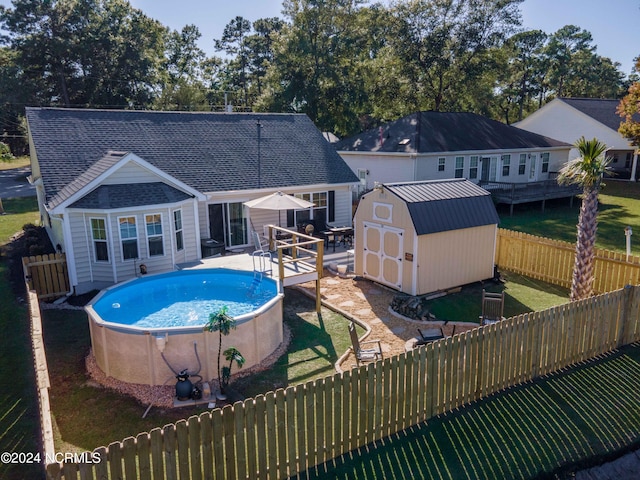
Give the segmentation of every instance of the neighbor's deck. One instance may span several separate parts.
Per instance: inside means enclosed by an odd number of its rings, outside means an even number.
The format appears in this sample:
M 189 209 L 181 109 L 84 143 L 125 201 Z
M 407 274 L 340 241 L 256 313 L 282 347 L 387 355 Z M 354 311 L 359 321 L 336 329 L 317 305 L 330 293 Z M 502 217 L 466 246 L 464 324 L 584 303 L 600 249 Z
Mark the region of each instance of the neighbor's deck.
M 538 201 L 542 201 L 542 210 L 544 211 L 546 200 L 562 198 L 570 198 L 572 203 L 574 197 L 582 192 L 581 188 L 576 185 L 559 185 L 556 179 L 552 179 L 543 181 L 523 183 L 515 183 L 488 181 L 481 181 L 479 185 L 490 192 L 495 202 L 510 205 L 510 214 L 513 215 L 513 205 Z

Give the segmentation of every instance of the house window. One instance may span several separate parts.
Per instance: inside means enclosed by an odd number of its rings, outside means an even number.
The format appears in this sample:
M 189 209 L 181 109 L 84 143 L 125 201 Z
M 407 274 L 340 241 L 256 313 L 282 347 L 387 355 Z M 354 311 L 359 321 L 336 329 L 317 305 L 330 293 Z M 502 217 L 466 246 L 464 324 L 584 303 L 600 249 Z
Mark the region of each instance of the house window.
M 322 229 L 324 228 L 328 218 L 328 192 L 303 193 L 299 193 L 293 196 L 297 197 L 315 204 L 311 209 L 302 209 L 293 211 L 293 224 L 291 224 L 291 215 L 288 215 L 288 226 L 297 226 L 303 223 L 308 222 L 313 219 L 313 222 L 317 228 Z
M 455 178 L 461 178 L 463 177 L 464 167 L 464 157 L 456 157 L 455 160 Z
M 99 218 L 93 218 L 90 220 L 94 249 L 94 257 L 96 262 L 109 262 L 108 249 L 106 227 L 105 219 Z
M 181 210 L 175 210 L 173 213 L 174 223 L 174 227 L 176 246 L 176 250 L 180 251 L 184 249 L 183 231 L 182 218 L 182 214 Z
M 122 248 L 122 256 L 123 260 L 134 259 L 138 259 L 138 247 L 137 238 L 136 217 L 120 217 L 118 218 Z
M 526 171 L 526 164 L 527 158 L 526 154 L 520 154 L 518 172 L 519 175 L 524 175 Z
M 629 168 L 631 167 L 632 157 L 632 153 L 630 152 L 629 151 L 626 155 L 625 164 L 625 168 Z
M 547 173 L 549 170 L 549 153 L 542 153 L 541 156 L 542 161 L 541 168 L 542 173 Z
M 446 159 L 445 157 L 440 157 L 438 160 L 438 171 L 440 172 L 445 171 L 445 167 Z
M 619 157 L 618 158 L 618 153 L 614 153 L 613 156 L 612 163 L 618 163 Z
M 163 255 L 163 243 L 162 220 L 160 214 L 153 214 L 151 215 L 146 215 L 145 219 L 147 235 L 149 251 L 149 256 L 156 256 Z
M 501 159 L 502 161 L 502 176 L 504 177 L 509 176 L 510 170 L 510 159 L 511 155 L 509 154 L 505 154 L 507 155 L 502 155 Z
M 469 178 L 472 179 L 476 179 L 478 176 L 478 156 L 471 156 L 470 159 L 470 163 Z

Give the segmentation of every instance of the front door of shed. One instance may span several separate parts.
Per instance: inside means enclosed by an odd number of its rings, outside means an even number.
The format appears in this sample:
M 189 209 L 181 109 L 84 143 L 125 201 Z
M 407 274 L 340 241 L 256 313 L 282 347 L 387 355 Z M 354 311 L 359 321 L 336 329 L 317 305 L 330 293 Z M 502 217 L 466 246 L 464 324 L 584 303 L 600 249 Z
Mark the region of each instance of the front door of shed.
M 403 230 L 396 228 L 374 223 L 364 222 L 363 261 L 363 276 L 374 281 L 384 284 L 396 289 L 401 290 L 402 286 L 402 263 L 403 241 Z

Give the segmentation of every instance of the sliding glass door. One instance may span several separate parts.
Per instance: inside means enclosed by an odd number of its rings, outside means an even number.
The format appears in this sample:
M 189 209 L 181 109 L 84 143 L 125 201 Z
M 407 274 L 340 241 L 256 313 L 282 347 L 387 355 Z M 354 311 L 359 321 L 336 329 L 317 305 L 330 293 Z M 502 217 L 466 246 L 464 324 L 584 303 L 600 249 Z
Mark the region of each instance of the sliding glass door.
M 224 242 L 226 247 L 232 247 L 248 244 L 247 225 L 247 220 L 244 214 L 244 207 L 242 203 L 232 203 L 210 204 L 208 208 L 209 212 L 209 233 L 211 238 L 219 242 Z

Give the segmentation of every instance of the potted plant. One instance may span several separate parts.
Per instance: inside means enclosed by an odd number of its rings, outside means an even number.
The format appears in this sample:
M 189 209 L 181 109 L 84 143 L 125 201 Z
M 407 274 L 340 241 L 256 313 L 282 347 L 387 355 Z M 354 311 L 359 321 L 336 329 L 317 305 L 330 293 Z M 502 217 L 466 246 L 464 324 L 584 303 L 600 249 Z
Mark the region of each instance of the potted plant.
M 222 337 L 229 335 L 231 329 L 236 329 L 236 322 L 234 318 L 227 313 L 228 309 L 227 306 L 224 306 L 217 312 L 210 314 L 209 320 L 204 327 L 204 331 L 215 332 L 219 332 L 219 342 L 217 364 L 219 391 L 216 395 L 218 399 L 222 400 L 226 399 L 225 388 L 229 382 L 231 369 L 234 359 L 240 368 L 246 360 L 234 346 L 224 351 L 225 357 L 230 362 L 228 367 L 221 368 Z

